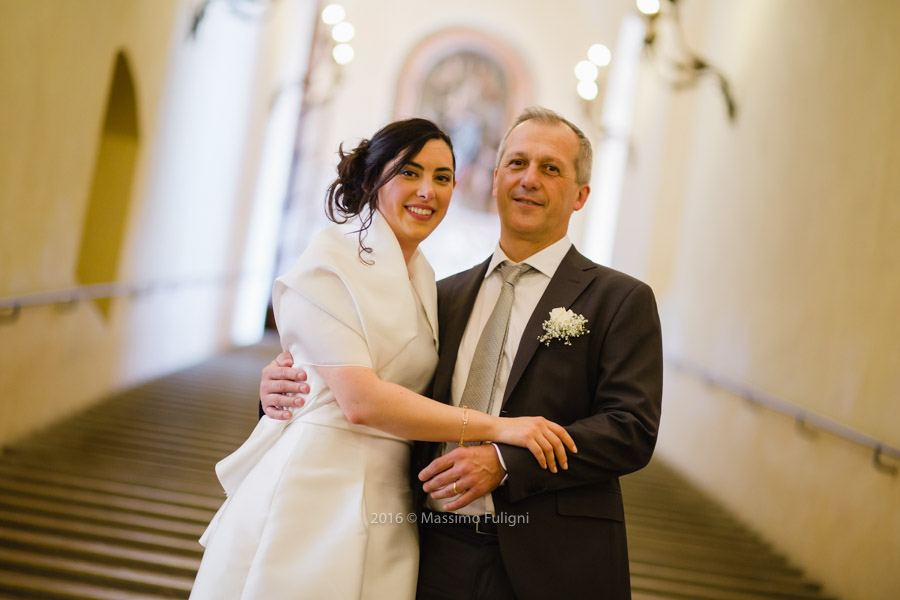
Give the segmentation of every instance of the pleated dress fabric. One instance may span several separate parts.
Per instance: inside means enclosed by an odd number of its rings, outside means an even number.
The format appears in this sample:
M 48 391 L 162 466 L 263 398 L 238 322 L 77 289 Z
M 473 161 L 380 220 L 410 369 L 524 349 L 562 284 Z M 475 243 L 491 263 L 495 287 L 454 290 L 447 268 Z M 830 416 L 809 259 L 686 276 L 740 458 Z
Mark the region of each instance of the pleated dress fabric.
M 417 529 L 411 518 L 412 500 L 408 477 L 410 441 L 367 427 L 350 423 L 315 368 L 319 366 L 357 366 L 373 368 L 380 378 L 421 393 L 428 387 L 437 363 L 437 317 L 434 272 L 418 250 L 407 268 L 397 241 L 387 223 L 377 212 L 363 243 L 374 252 L 359 255 L 358 222 L 328 228 L 316 236 L 293 269 L 275 282 L 273 302 L 283 348 L 293 353 L 295 365 L 306 369 L 311 390 L 304 407 L 294 409 L 290 421 L 278 421 L 263 417 L 247 441 L 215 468 L 228 497 L 200 540 L 207 547 L 190 597 L 197 600 L 259 599 L 272 600 L 319 599 L 414 599 L 418 561 Z

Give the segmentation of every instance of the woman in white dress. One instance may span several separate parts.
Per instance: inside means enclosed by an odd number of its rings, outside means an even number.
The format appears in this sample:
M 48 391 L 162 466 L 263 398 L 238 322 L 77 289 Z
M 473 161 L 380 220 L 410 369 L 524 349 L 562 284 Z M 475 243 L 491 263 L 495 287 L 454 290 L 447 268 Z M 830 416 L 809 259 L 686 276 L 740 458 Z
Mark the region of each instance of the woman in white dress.
M 190 597 L 196 599 L 413 599 L 416 587 L 418 548 L 408 476 L 411 439 L 434 441 L 495 441 L 528 447 L 543 466 L 575 445 L 563 428 L 542 418 L 505 419 L 439 403 L 419 395 L 428 388 L 437 362 L 436 291 L 433 272 L 418 247 L 444 217 L 453 191 L 455 162 L 449 137 L 428 120 L 412 119 L 389 124 L 346 155 L 341 147 L 337 178 L 327 193 L 328 216 L 337 223 L 316 236 L 291 271 L 275 280 L 273 303 L 282 345 L 308 373 L 310 394 L 287 422 L 263 417 L 247 441 L 215 468 L 228 497 L 200 540 L 207 547 Z

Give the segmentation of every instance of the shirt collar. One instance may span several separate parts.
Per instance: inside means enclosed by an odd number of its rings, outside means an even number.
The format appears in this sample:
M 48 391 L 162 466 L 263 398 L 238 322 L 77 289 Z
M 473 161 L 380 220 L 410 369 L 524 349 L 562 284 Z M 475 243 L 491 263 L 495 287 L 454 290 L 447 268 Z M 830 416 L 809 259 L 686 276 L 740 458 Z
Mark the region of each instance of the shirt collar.
M 567 235 L 547 247 L 522 261 L 548 277 L 552 278 L 563 259 L 568 252 L 572 244 Z M 492 274 L 500 263 L 504 261 L 508 261 L 514 264 L 519 264 L 511 260 L 504 252 L 498 243 L 488 267 L 485 278 Z

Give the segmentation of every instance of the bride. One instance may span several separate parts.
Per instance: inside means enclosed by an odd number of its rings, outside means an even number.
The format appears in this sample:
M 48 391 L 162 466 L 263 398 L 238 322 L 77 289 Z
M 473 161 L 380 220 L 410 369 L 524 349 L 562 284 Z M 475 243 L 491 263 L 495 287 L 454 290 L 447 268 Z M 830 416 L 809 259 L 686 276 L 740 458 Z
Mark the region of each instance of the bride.
M 434 273 L 418 246 L 444 218 L 454 186 L 455 159 L 449 137 L 429 120 L 409 119 L 388 124 L 348 153 L 339 148 L 338 176 L 327 191 L 327 214 L 336 224 L 317 235 L 294 267 L 274 283 L 273 303 L 282 345 L 307 372 L 310 394 L 287 422 L 263 417 L 246 442 L 215 468 L 228 497 L 200 540 L 206 548 L 191 596 L 194 600 L 331 598 L 411 599 L 415 596 L 418 556 L 417 534 L 408 477 L 410 440 L 463 442 L 496 441 L 528 448 L 544 468 L 564 459 L 566 446 L 573 450 L 574 443 L 562 427 L 540 417 L 500 418 L 425 398 L 437 361 L 437 312 Z

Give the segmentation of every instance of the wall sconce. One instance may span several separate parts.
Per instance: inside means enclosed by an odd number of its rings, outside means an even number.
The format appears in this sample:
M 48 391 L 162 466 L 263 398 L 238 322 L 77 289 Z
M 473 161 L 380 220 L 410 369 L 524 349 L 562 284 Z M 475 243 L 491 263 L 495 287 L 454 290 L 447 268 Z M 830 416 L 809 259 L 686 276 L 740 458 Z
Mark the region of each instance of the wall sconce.
M 337 64 L 341 65 L 345 65 L 352 61 L 355 55 L 353 48 L 349 43 L 355 35 L 355 29 L 353 25 L 345 20 L 345 10 L 340 4 L 330 4 L 323 9 L 321 15 L 322 21 L 327 25 L 332 26 L 331 33 L 331 38 L 336 44 L 332 50 L 332 57 Z
M 578 81 L 576 89 L 579 96 L 583 101 L 583 106 L 587 119 L 597 128 L 599 133 L 603 134 L 604 132 L 598 115 L 594 113 L 596 105 L 601 104 L 595 101 L 605 87 L 606 75 L 605 68 L 611 63 L 612 55 L 608 47 L 601 43 L 591 45 L 587 52 L 587 60 L 581 60 L 575 65 L 574 73 Z
M 341 81 L 343 76 L 343 66 L 351 62 L 355 56 L 355 51 L 349 42 L 355 37 L 355 27 L 345 19 L 346 11 L 340 4 L 332 3 L 322 9 L 314 25 L 307 68 L 302 84 L 303 94 L 301 114 L 305 114 L 308 109 L 328 104 Z M 326 59 L 329 54 L 332 60 Z
M 736 118 L 737 107 L 728 81 L 724 74 L 689 48 L 680 22 L 678 0 L 636 0 L 636 5 L 645 20 L 645 31 L 644 46 L 647 52 L 655 61 L 662 79 L 674 89 L 678 90 L 695 86 L 702 77 L 711 76 L 717 80 L 725 102 L 729 121 L 733 122 Z M 665 40 L 660 41 L 660 34 L 662 30 L 672 35 L 665 35 Z
M 579 81 L 577 88 L 577 92 L 582 99 L 590 101 L 595 99 L 599 93 L 598 78 L 600 74 L 600 68 L 606 67 L 611 62 L 611 52 L 605 45 L 597 43 L 591 46 L 587 51 L 588 59 L 580 61 L 576 64 L 574 72 Z

